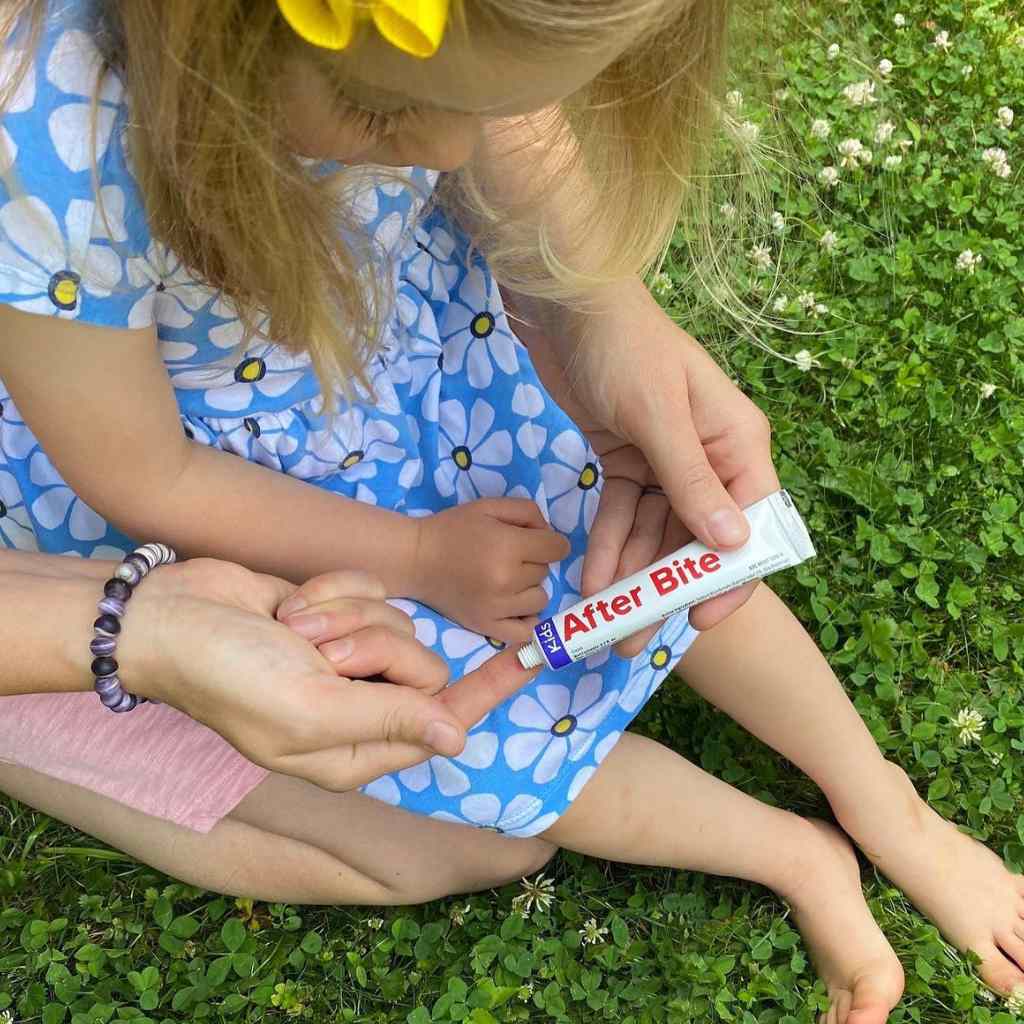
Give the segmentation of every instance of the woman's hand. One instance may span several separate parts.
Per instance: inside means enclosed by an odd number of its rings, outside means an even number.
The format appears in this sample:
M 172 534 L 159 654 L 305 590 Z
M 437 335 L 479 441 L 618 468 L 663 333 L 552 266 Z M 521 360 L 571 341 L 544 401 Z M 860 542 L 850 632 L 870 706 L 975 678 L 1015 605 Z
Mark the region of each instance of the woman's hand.
M 510 650 L 450 687 L 445 663 L 413 638 L 408 618 L 381 600 L 382 585 L 359 573 L 334 573 L 310 582 L 303 588 L 223 562 L 201 559 L 155 570 L 132 598 L 117 655 L 126 689 L 171 705 L 215 730 L 249 759 L 271 770 L 301 777 L 330 790 L 347 790 L 440 753 L 451 757 L 463 749 L 466 729 L 530 679 Z M 283 602 L 298 595 L 311 602 L 289 622 L 310 627 L 312 643 L 274 618 Z M 382 675 L 386 682 L 364 681 Z M 346 656 L 344 640 L 353 643 Z
M 605 477 L 601 500 L 588 545 L 581 588 L 587 596 L 697 537 L 708 546 L 726 550 L 741 546 L 749 536 L 749 525 L 739 510 L 780 488 L 771 458 L 769 425 L 763 413 L 732 383 L 700 345 L 674 324 L 638 281 L 617 286 L 598 313 L 583 320 L 581 341 L 573 342 L 569 330 L 561 333 L 516 325 L 549 392 L 582 429 L 601 458 Z M 707 630 L 749 599 L 756 582 L 691 609 L 690 618 L 695 627 Z M 651 630 L 619 645 L 620 653 L 635 654 L 651 634 Z M 663 488 L 665 497 L 644 488 Z

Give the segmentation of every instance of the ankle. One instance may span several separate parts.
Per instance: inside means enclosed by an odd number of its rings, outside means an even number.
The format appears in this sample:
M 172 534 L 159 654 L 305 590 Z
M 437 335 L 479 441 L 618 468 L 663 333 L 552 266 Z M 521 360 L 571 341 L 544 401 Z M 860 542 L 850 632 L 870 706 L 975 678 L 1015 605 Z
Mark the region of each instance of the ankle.
M 900 829 L 912 828 L 921 818 L 925 805 L 905 770 L 891 761 L 881 760 L 877 770 L 862 778 L 855 793 L 826 794 L 839 824 L 850 837 L 859 842 L 887 834 L 898 821 Z

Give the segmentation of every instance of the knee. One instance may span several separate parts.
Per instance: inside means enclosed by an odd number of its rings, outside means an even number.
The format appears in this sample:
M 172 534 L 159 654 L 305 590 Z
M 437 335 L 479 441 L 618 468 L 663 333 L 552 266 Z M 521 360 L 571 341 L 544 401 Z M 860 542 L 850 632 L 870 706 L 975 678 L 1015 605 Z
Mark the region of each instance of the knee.
M 500 887 L 517 881 L 524 877 L 540 871 L 549 863 L 557 852 L 558 847 L 549 841 L 538 837 L 526 839 L 508 839 L 506 848 L 481 865 L 478 876 L 464 880 L 471 883 L 469 888 L 464 888 L 460 891 L 477 891 Z

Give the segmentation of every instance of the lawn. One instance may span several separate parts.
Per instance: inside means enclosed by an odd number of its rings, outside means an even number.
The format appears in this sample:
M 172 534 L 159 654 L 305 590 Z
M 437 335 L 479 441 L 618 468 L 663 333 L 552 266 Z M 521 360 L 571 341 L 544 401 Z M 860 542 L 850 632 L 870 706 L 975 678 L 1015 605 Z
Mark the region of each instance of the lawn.
M 685 326 L 704 340 L 773 421 L 781 477 L 803 510 L 820 552 L 817 560 L 774 581 L 824 649 L 885 754 L 904 765 L 933 805 L 1024 870 L 1024 815 L 1021 811 L 1024 670 L 1024 264 L 1019 240 L 1024 209 L 1024 17 L 1016 0 L 793 0 L 779 12 L 763 0 L 745 18 L 728 107 L 737 142 L 715 163 L 719 169 L 761 167 L 751 178 L 725 173 L 713 183 L 717 258 L 697 263 L 683 227 L 655 290 Z M 560 854 L 526 906 L 521 886 L 414 908 L 361 911 L 253 904 L 182 886 L 39 814 L 0 798 L 0 1008 L 18 1022 L 311 1020 L 317 1022 L 548 1021 L 797 1023 L 812 1021 L 825 998 L 784 906 L 763 889 L 686 872 L 635 869 Z M 669 682 L 639 718 L 638 728 L 751 794 L 802 812 L 826 815 L 822 797 L 804 777 L 681 686 Z M 892 1021 L 1011 1023 L 1014 1010 L 990 996 L 963 958 L 883 879 L 864 869 L 871 907 L 908 970 L 907 993 Z

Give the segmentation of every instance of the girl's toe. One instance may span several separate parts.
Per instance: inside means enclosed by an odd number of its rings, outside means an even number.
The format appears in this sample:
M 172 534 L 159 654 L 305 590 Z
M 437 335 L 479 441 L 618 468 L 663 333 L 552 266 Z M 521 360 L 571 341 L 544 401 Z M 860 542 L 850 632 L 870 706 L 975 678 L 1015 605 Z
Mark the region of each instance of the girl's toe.
M 852 995 L 849 991 L 844 989 L 836 993 L 833 1004 L 836 1015 L 836 1024 L 846 1024 L 852 1003 Z
M 1024 986 L 1024 973 L 1008 955 L 990 943 L 986 945 L 977 947 L 975 951 L 982 960 L 977 972 L 991 988 L 1008 995 L 1018 986 Z
M 997 936 L 997 945 L 1023 973 L 1024 971 L 1024 940 L 1014 930 Z

